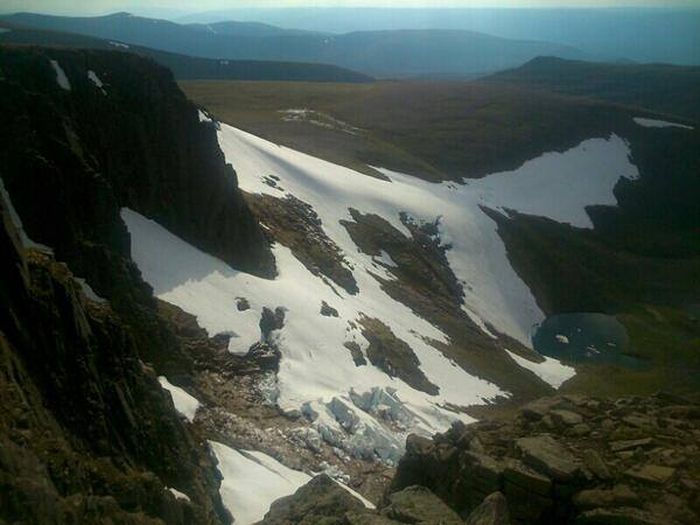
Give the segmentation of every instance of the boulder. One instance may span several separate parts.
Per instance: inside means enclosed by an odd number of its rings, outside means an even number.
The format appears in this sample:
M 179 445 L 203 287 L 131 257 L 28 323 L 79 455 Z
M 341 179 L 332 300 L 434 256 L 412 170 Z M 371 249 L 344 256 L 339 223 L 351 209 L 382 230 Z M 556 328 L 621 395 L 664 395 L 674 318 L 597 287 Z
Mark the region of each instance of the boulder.
M 575 477 L 580 471 L 580 466 L 572 454 L 554 438 L 549 435 L 537 435 L 539 436 L 521 438 L 516 441 L 515 445 L 522 455 L 524 463 L 547 475 L 556 480 L 563 481 L 569 480 Z
M 483 502 L 469 515 L 465 522 L 466 525 L 509 525 L 511 524 L 507 501 L 503 494 L 499 492 L 494 492 L 485 498 Z
M 619 508 L 617 509 L 596 509 L 582 513 L 575 521 L 576 525 L 677 525 L 677 522 L 670 520 L 666 517 L 662 517 L 634 508 Z
M 634 467 L 626 471 L 625 474 L 632 479 L 648 483 L 657 484 L 663 484 L 669 481 L 675 473 L 675 468 L 667 467 L 658 465 L 648 464 L 640 467 Z
M 573 497 L 573 502 L 576 507 L 583 509 L 589 509 L 626 506 L 635 505 L 639 499 L 638 495 L 627 485 L 619 484 L 612 489 L 606 490 L 594 489 L 581 491 Z
M 583 417 L 579 414 L 575 412 L 568 410 L 560 409 L 556 409 L 549 412 L 550 417 L 557 423 L 567 426 L 574 426 L 583 423 Z
M 611 478 L 611 474 L 607 465 L 603 460 L 598 452 L 592 449 L 586 449 L 583 453 L 583 458 L 584 464 L 593 475 L 602 480 L 606 480 Z
M 463 525 L 461 518 L 439 498 L 428 489 L 420 486 L 412 486 L 390 495 L 388 505 L 380 511 L 382 516 L 404 523 L 427 525 Z
M 323 523 L 327 525 L 340 525 L 344 523 L 344 515 L 348 512 L 363 514 L 366 510 L 362 503 L 325 474 L 315 477 L 291 495 L 279 499 L 272 503 L 269 510 L 260 524 L 271 525 L 282 525 L 308 523 Z

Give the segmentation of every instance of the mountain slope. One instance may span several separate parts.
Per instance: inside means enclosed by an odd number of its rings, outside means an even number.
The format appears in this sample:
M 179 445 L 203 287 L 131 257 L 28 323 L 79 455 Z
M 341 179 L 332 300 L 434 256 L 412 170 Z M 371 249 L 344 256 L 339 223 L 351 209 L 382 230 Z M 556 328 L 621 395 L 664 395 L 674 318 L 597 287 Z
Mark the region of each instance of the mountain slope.
M 604 375 L 596 366 L 581 364 L 577 375 L 562 387 L 568 391 L 647 392 L 663 387 L 672 376 L 674 387 L 688 392 L 697 386 L 697 328 L 693 320 L 698 278 L 697 194 L 700 189 L 697 128 L 642 109 L 494 83 L 376 83 L 370 86 L 317 86 L 304 84 L 283 93 L 273 85 L 184 84 L 190 96 L 211 108 L 213 114 L 268 140 L 377 176 L 395 180 L 375 193 L 397 193 L 395 175 L 380 166 L 432 181 L 444 181 L 418 202 L 429 202 L 447 186 L 466 203 L 484 190 L 484 211 L 497 226 L 498 238 L 504 242 L 509 263 L 528 288 L 545 316 L 579 312 L 596 312 L 614 315 L 629 330 L 630 352 L 649 366 L 636 372 L 608 366 Z M 616 180 L 625 170 L 613 169 L 609 189 L 585 202 L 586 194 L 615 163 L 612 157 L 583 169 L 557 192 L 554 182 L 536 184 L 545 169 L 544 159 L 564 155 L 574 170 L 577 149 L 593 151 L 589 142 L 613 140 L 616 134 L 629 149 L 625 154 L 640 173 L 638 178 Z M 380 257 L 394 244 L 399 235 L 389 235 L 383 222 L 352 204 L 353 239 L 361 249 Z M 587 225 L 563 219 L 538 207 L 547 202 L 571 213 L 574 196 L 584 199 L 580 206 Z M 428 287 L 433 296 L 452 297 L 449 279 L 437 272 Z M 450 205 L 441 200 L 423 219 L 425 225 L 452 216 Z M 488 192 L 499 170 L 524 176 Z M 253 209 L 276 233 L 278 222 L 270 221 L 270 203 L 264 200 Z M 392 292 L 424 315 L 433 315 L 415 296 Z M 418 289 L 425 286 L 415 272 L 406 271 L 402 278 Z M 473 246 L 471 254 L 491 253 L 490 260 L 475 266 L 496 267 L 493 253 Z M 290 183 L 282 179 L 267 181 L 287 191 Z M 602 206 L 592 204 L 603 195 L 610 199 Z M 569 171 L 563 166 L 552 171 L 562 177 Z M 398 206 L 411 214 L 408 198 Z M 506 210 L 506 214 L 490 210 L 494 203 Z M 522 304 L 512 310 L 524 314 L 528 309 Z M 476 295 L 482 299 L 489 296 L 482 288 Z M 518 206 L 504 202 L 505 197 L 514 198 Z M 458 276 L 460 269 L 450 261 L 450 267 Z M 465 338 L 466 344 L 474 345 L 474 338 Z M 386 212 L 376 214 L 390 222 Z M 471 281 L 471 293 L 480 289 Z M 278 172 L 270 166 L 262 171 Z M 472 224 L 464 217 L 460 224 Z
M 423 31 L 389 31 L 359 32 L 336 35 L 309 33 L 272 32 L 266 28 L 253 31 L 249 26 L 246 31 L 203 31 L 200 26 L 181 25 L 166 21 L 137 17 L 122 13 L 102 17 L 86 18 L 57 17 L 21 13 L 1 18 L 7 22 L 38 28 L 82 34 L 193 56 L 218 59 L 243 59 L 327 63 L 372 75 L 389 76 L 408 76 L 432 74 L 449 75 L 468 75 L 488 72 L 515 66 L 539 55 L 556 55 L 568 58 L 582 58 L 582 53 L 573 48 L 545 42 L 508 40 L 476 32 L 427 30 Z
M 154 214 L 188 237 L 214 215 L 224 237 L 213 239 L 202 232 L 201 241 L 223 256 L 228 249 L 225 235 L 265 259 L 266 247 L 240 200 L 216 144 L 214 131 L 199 123 L 196 108 L 182 97 L 168 72 L 132 54 L 0 49 L 0 104 L 4 117 L 0 130 L 0 157 L 3 167 L 0 196 L 2 265 L 0 283 L 0 346 L 2 354 L 0 429 L 1 520 L 10 522 L 170 524 L 231 522 L 217 492 L 220 479 L 201 434 L 180 418 L 171 399 L 156 380 L 156 371 L 173 376 L 193 368 L 193 358 L 167 322 L 159 316 L 156 300 L 129 258 L 129 236 L 117 214 L 122 201 Z M 172 144 L 185 139 L 189 146 L 176 155 L 160 141 Z M 225 257 L 245 265 L 245 258 L 230 253 Z M 216 194 L 227 197 L 228 205 L 217 205 Z M 237 223 L 236 230 L 225 226 L 227 219 Z M 193 185 L 177 177 L 186 172 Z
M 658 64 L 639 65 L 629 64 L 607 64 L 565 60 L 553 57 L 539 57 L 516 69 L 500 72 L 485 78 L 484 80 L 532 88 L 538 88 L 570 95 L 591 97 L 632 106 L 636 106 L 693 120 L 700 121 L 700 67 L 686 67 Z
M 368 166 L 379 166 L 433 181 L 479 178 L 489 173 L 516 169 L 526 161 L 549 151 L 562 151 L 592 137 L 606 137 L 615 126 L 632 124 L 628 110 L 605 103 L 562 96 L 558 94 L 484 82 L 405 81 L 352 85 L 324 85 L 303 83 L 293 86 L 273 83 L 182 82 L 181 86 L 189 96 L 222 120 L 267 139 L 363 172 L 377 174 Z
M 82 35 L 49 30 L 30 29 L 0 21 L 0 28 L 7 28 L 6 32 L 0 31 L 0 44 L 35 45 L 45 46 L 50 45 L 76 48 L 97 49 L 127 52 L 131 52 L 151 58 L 171 70 L 177 79 L 231 80 L 339 82 L 367 82 L 372 80 L 370 77 L 335 66 L 321 64 L 244 60 L 220 60 L 201 58 L 167 52 L 140 46 L 133 46 L 120 42 L 110 41 Z
M 398 88 L 334 85 L 319 99 L 318 85 L 294 84 L 291 96 L 327 104 L 351 92 L 342 116 L 306 107 L 271 108 L 289 137 L 307 125 L 337 139 L 377 132 L 395 151 L 426 139 L 426 121 L 444 132 L 426 151 L 467 150 L 452 166 L 481 178 L 409 176 L 374 163 L 372 177 L 213 120 L 184 97 L 167 71 L 132 53 L 29 48 L 0 48 L 0 152 L 3 218 L 0 293 L 4 367 L 0 424 L 0 471 L 11 503 L 0 505 L 3 521 L 38 519 L 79 502 L 73 522 L 123 519 L 127 523 L 227 522 L 229 512 L 243 524 L 259 519 L 274 498 L 288 494 L 321 471 L 378 502 L 410 434 L 457 433 L 477 415 L 554 392 L 698 390 L 698 326 L 692 305 L 700 292 L 697 195 L 700 182 L 698 130 L 645 111 L 493 84 L 413 83 Z M 531 329 L 550 314 L 588 309 L 612 315 L 629 331 L 629 347 L 600 349 L 633 358 L 643 365 L 632 369 L 592 362 L 563 363 L 532 351 Z M 491 445 L 466 439 L 456 444 L 475 448 L 457 463 L 439 455 L 449 466 L 494 465 L 480 456 Z M 46 495 L 51 507 L 18 505 L 15 494 Z M 577 414 L 553 413 L 537 429 L 576 419 Z M 448 101 L 442 111 L 459 117 L 443 125 L 434 100 Z M 275 507 L 275 513 L 299 510 L 293 498 Z M 651 422 L 634 413 L 626 422 L 636 429 Z M 472 157 L 495 137 L 502 137 L 486 155 Z M 387 512 L 400 513 L 400 495 L 393 495 Z M 386 105 L 403 88 L 415 95 Z M 500 484 L 500 473 L 487 468 L 487 479 Z M 490 431 L 502 451 L 513 446 Z M 464 141 L 463 128 L 485 142 Z M 402 113 L 410 125 L 383 117 Z M 27 469 L 43 486 L 25 483 Z M 696 417 L 684 407 L 672 417 Z M 441 493 L 460 512 L 467 508 Z

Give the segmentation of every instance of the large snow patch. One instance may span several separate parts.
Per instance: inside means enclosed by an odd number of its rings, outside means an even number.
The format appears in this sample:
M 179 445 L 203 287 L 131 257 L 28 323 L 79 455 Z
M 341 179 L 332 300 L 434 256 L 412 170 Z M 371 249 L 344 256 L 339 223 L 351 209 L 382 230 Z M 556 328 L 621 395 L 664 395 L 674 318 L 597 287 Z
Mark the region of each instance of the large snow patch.
M 359 251 L 340 220 L 353 221 L 348 208 L 382 217 L 400 231 L 411 235 L 399 218 L 402 211 L 421 221 L 438 223 L 441 241 L 452 246 L 447 252 L 448 263 L 465 288 L 464 309 L 487 334 L 493 329 L 530 346 L 530 330 L 545 319 L 531 292 L 511 266 L 494 222 L 480 206 L 506 213 L 510 210 L 544 216 L 582 228 L 592 227 L 585 207 L 595 204 L 616 205 L 613 188 L 621 177 L 636 178 L 638 172 L 630 162 L 628 145 L 620 137 L 587 140 L 563 153 L 548 153 L 512 171 L 492 175 L 480 180 L 437 184 L 382 169 L 390 181 L 377 179 L 278 145 L 223 124 L 218 139 L 228 161 L 235 166 L 242 190 L 280 197 L 290 194 L 311 205 L 322 221 L 323 232 L 344 252 L 360 291 L 352 296 L 309 272 L 284 245 L 272 246 L 280 275 L 271 281 L 237 271 L 181 240 L 156 223 L 126 208 L 121 214 L 132 236 L 132 257 L 158 297 L 191 312 L 210 335 L 225 333 L 231 335 L 229 350 L 244 354 L 261 336 L 258 324 L 263 307 L 286 309 L 284 327 L 272 334 L 283 356 L 270 398 L 284 410 L 300 410 L 312 420 L 315 429 L 326 441 L 354 455 L 373 454 L 390 463 L 401 455 L 404 437 L 409 432 L 428 434 L 445 430 L 454 419 L 471 420 L 468 416 L 448 410 L 449 405 L 466 406 L 509 394 L 493 384 L 469 374 L 429 344 L 429 340 L 448 342 L 444 333 L 386 294 L 371 273 L 393 278 L 388 270 L 394 262 L 388 257 L 373 258 Z M 440 388 L 436 397 L 414 389 L 371 365 L 358 367 L 343 343 L 355 341 L 364 352 L 369 344 L 353 322 L 363 315 L 378 318 L 413 349 L 428 380 Z M 575 372 L 551 359 L 541 365 L 514 358 L 515 362 L 557 387 Z M 338 311 L 338 317 L 323 317 L 319 313 L 322 300 Z M 280 179 L 278 187 L 270 187 L 264 180 L 272 174 Z M 240 298 L 245 298 L 251 307 L 241 311 L 236 307 Z M 392 430 L 381 422 L 389 418 Z

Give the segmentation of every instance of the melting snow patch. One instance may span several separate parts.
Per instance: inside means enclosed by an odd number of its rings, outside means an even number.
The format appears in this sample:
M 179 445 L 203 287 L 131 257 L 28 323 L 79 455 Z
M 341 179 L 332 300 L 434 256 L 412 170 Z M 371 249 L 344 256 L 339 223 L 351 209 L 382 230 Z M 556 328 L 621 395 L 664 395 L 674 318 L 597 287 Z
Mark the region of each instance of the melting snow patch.
M 330 115 L 314 110 L 305 108 L 303 109 L 295 109 L 279 110 L 278 112 L 282 114 L 282 120 L 286 122 L 307 122 L 314 125 L 325 128 L 338 130 L 352 135 L 356 135 L 363 130 L 347 123 L 335 118 Z
M 71 86 L 69 81 L 64 71 L 56 60 L 49 60 L 52 66 L 56 73 L 56 79 L 59 86 L 63 89 L 67 91 L 71 91 Z
M 535 363 L 507 350 L 506 350 L 510 356 L 518 365 L 531 371 L 554 388 L 558 388 L 566 381 L 575 375 L 575 369 L 571 367 L 562 364 L 558 361 L 552 358 L 544 357 L 544 361 L 540 363 Z
M 162 387 L 170 393 L 175 407 L 178 412 L 187 418 L 188 421 L 193 422 L 196 412 L 200 405 L 198 400 L 183 389 L 172 384 L 164 376 L 160 376 L 158 379 Z
M 479 204 L 506 212 L 510 209 L 527 214 L 544 216 L 580 228 L 592 228 L 593 224 L 585 208 L 594 205 L 617 205 L 613 190 L 620 178 L 638 179 L 638 171 L 628 158 L 629 148 L 625 141 L 614 134 L 608 139 L 589 139 L 562 153 L 548 153 L 527 162 L 514 171 L 493 174 L 477 181 L 470 182 L 470 187 L 479 193 Z
M 100 303 L 107 303 L 108 301 L 96 294 L 84 278 L 74 277 L 74 280 L 80 285 L 83 292 L 87 298 L 95 302 Z
M 87 74 L 89 80 L 91 80 L 98 88 L 102 88 L 103 87 L 103 83 L 99 78 L 95 72 L 91 70 L 89 70 Z
M 312 478 L 308 475 L 288 468 L 266 454 L 254 451 L 239 451 L 216 442 L 209 442 L 219 463 L 218 468 L 223 478 L 219 489 L 222 500 L 227 509 L 232 513 L 237 525 L 249 525 L 262 519 L 273 501 L 293 493 Z
M 130 47 L 129 45 L 119 42 L 113 41 L 109 41 L 109 44 L 115 47 L 117 47 L 125 49 L 129 49 Z
M 694 130 L 694 127 L 677 123 L 673 123 L 667 121 L 652 119 L 638 117 L 634 117 L 634 122 L 643 127 L 654 128 L 661 128 L 672 127 L 690 130 Z
M 94 71 L 90 70 L 89 70 L 87 74 L 88 79 L 105 95 L 106 95 L 106 91 L 105 91 L 103 82 L 101 80 Z
M 182 492 L 181 492 L 174 488 L 168 487 L 168 490 L 174 495 L 176 499 L 180 499 L 185 500 L 189 502 L 190 500 L 189 496 L 188 496 Z
M 381 250 L 380 255 L 373 257 L 374 261 L 388 267 L 395 268 L 399 266 L 396 263 L 386 251 Z

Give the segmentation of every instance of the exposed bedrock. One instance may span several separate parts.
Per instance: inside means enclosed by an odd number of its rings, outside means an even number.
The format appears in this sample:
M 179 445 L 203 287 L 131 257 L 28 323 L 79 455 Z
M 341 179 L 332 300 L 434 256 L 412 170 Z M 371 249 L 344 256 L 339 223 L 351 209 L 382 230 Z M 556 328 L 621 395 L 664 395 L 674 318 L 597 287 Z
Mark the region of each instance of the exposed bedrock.
M 180 91 L 168 70 L 147 59 L 124 53 L 100 51 L 28 48 L 22 49 L 3 48 L 0 52 L 0 106 L 3 116 L 0 156 L 6 186 L 31 238 L 56 249 L 60 259 L 91 260 L 88 245 L 103 244 L 123 256 L 129 253 L 128 235 L 118 216 L 119 207 L 129 207 L 154 220 L 188 242 L 242 270 L 263 276 L 274 275 L 274 261 L 259 227 L 238 190 L 236 174 L 226 163 L 217 143 L 215 124 L 209 121 L 201 122 L 196 108 Z M 70 89 L 62 89 L 50 61 L 54 59 L 68 78 Z M 104 86 L 98 89 L 87 75 L 92 70 Z M 88 274 L 90 265 L 87 261 L 74 271 Z M 96 282 L 97 289 L 106 286 Z
M 55 261 L 52 256 L 31 249 L 25 255 L 18 232 L 9 217 L 6 202 L 0 198 L 0 300 L 0 464 L 0 521 L 11 523 L 91 524 L 96 523 L 154 524 L 225 523 L 231 519 L 218 497 L 218 474 L 209 455 L 177 415 L 169 396 L 160 388 L 154 372 L 139 359 L 138 347 L 131 331 L 105 302 L 89 299 L 66 266 Z M 189 501 L 174 497 L 170 487 L 188 495 Z
M 407 523 L 428 525 L 462 524 L 474 525 L 617 524 L 655 525 L 696 524 L 700 513 L 700 405 L 666 393 L 652 396 L 612 399 L 577 396 L 546 397 L 533 401 L 506 419 L 494 419 L 468 425 L 458 424 L 431 439 L 409 436 L 406 454 L 399 465 L 393 482 L 376 510 L 368 510 L 330 479 L 318 476 L 293 495 L 276 501 L 261 524 L 329 523 L 338 525 Z
M 232 518 L 220 501 L 218 474 L 203 435 L 179 418 L 170 396 L 160 386 L 156 376 L 165 375 L 181 383 L 206 363 L 237 373 L 260 369 L 253 359 L 229 359 L 216 340 L 200 340 L 199 328 L 176 323 L 177 313 L 161 309 L 131 259 L 130 238 L 119 214 L 127 206 L 158 222 L 180 237 L 241 270 L 269 277 L 276 271 L 268 244 L 238 190 L 236 176 L 219 149 L 213 122 L 201 122 L 196 107 L 186 100 L 166 70 L 145 59 L 122 53 L 31 48 L 0 49 L 0 160 L 3 195 L 0 340 L 3 364 L 0 376 L 0 521 L 38 523 L 227 523 Z M 10 201 L 23 225 L 10 215 Z
M 465 518 L 475 511 L 489 495 L 498 492 L 504 494 L 512 522 L 526 524 L 567 523 L 605 523 L 686 524 L 697 523 L 700 512 L 700 450 L 696 444 L 700 433 L 700 406 L 680 398 L 660 394 L 646 398 L 632 397 L 615 400 L 571 396 L 542 398 L 525 406 L 511 419 L 484 421 L 467 426 L 458 425 L 431 440 L 415 436 L 409 436 L 406 454 L 400 463 L 390 493 L 418 484 L 429 488 Z

